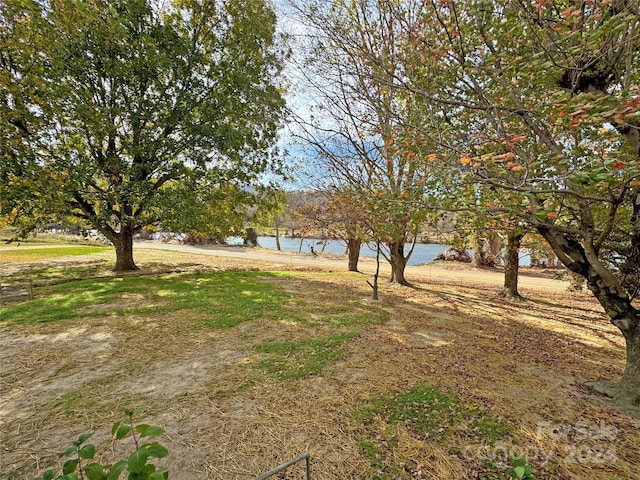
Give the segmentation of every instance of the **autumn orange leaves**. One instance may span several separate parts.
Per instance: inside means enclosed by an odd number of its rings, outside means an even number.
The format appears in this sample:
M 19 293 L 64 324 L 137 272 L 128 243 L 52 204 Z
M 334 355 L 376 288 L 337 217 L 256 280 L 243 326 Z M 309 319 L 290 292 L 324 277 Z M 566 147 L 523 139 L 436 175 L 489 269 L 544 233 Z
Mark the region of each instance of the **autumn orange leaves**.
M 491 152 L 480 155 L 474 155 L 464 152 L 460 156 L 460 163 L 470 166 L 475 169 L 480 168 L 483 164 L 490 163 L 504 163 L 504 167 L 508 170 L 515 172 L 520 172 L 522 167 L 517 155 L 513 151 L 509 150 L 501 153 L 495 152 Z M 496 147 L 496 150 L 513 147 L 517 144 L 527 140 L 527 136 L 516 134 L 512 134 L 497 142 L 489 142 L 487 145 Z

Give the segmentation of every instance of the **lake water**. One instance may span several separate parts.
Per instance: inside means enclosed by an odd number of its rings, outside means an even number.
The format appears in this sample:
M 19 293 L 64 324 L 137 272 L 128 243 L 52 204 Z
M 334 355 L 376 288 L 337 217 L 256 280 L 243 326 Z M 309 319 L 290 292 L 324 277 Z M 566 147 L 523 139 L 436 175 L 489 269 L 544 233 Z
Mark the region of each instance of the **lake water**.
M 445 251 L 449 247 L 437 244 L 431 244 L 417 243 L 411 257 L 408 262 L 408 265 L 416 265 L 431 262 L 436 255 Z M 281 237 L 280 242 L 282 250 L 287 251 L 310 253 L 312 247 L 317 253 L 321 252 L 324 241 L 315 239 L 302 239 L 302 247 L 300 251 L 301 239 L 295 238 Z M 346 254 L 346 247 L 344 243 L 338 240 L 329 240 L 324 249 L 324 253 L 341 254 Z M 267 236 L 258 236 L 258 243 L 260 247 L 271 249 L 276 249 L 276 241 L 275 237 Z M 371 257 L 376 257 L 375 246 L 371 249 L 367 245 L 363 245 L 360 252 L 360 256 Z M 405 251 L 406 253 L 411 245 L 405 245 Z

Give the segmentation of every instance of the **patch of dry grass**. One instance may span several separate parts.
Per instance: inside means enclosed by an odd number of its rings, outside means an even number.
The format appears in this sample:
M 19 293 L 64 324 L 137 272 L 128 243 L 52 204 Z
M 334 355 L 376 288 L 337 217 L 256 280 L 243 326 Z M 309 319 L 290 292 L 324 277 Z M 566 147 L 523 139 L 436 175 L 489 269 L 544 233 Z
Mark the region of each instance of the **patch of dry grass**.
M 624 342 L 589 295 L 522 291 L 529 300 L 512 303 L 498 297 L 499 287 L 438 281 L 418 282 L 414 289 L 383 285 L 379 304 L 369 301 L 370 290 L 360 275 L 302 271 L 262 279 L 291 296 L 288 316 L 262 317 L 221 330 L 198 328 L 202 313 L 168 312 L 161 314 L 79 319 L 61 329 L 51 325 L 3 328 L 0 334 L 2 371 L 2 474 L 11 478 L 28 478 L 47 463 L 83 430 L 98 429 L 96 437 L 110 453 L 120 448 L 108 439 L 108 427 L 120 417 L 123 408 L 139 405 L 148 406 L 146 422 L 162 426 L 168 432 L 162 442 L 171 452 L 166 461 L 173 479 L 250 479 L 305 451 L 311 451 L 314 479 L 376 478 L 360 443 L 367 432 L 356 413 L 370 402 L 429 383 L 511 425 L 511 432 L 489 448 L 467 440 L 433 441 L 412 436 L 410 429 L 393 425 L 397 459 L 411 460 L 418 478 L 443 479 L 475 478 L 484 467 L 481 459 L 495 454 L 499 462 L 512 453 L 526 453 L 539 479 L 635 479 L 640 468 L 640 423 L 588 391 L 581 384 L 596 377 L 617 378 L 624 367 Z M 281 342 L 300 342 L 353 332 L 359 335 L 340 344 L 340 355 L 313 375 L 282 381 L 259 370 L 265 355 L 256 346 Z M 160 252 L 138 252 L 142 272 L 269 268 L 261 262 Z M 304 479 L 303 468 L 295 468 L 280 478 Z M 611 457 L 596 458 L 602 447 Z M 610 434 L 599 438 L 588 431 Z

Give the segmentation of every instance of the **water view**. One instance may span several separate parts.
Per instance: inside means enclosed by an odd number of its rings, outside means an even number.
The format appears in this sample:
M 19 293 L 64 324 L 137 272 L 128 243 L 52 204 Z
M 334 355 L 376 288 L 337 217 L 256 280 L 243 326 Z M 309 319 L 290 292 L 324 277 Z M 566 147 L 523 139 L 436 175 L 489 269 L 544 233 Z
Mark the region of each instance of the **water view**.
M 325 253 L 340 254 L 346 254 L 346 247 L 344 243 L 338 240 L 327 240 L 323 250 L 324 240 L 281 237 L 280 239 L 281 249 L 285 251 L 311 253 L 312 250 L 319 253 L 324 250 Z M 415 247 L 414 251 L 407 265 L 417 265 L 431 262 L 436 255 L 445 251 L 447 246 L 436 244 L 417 243 Z M 258 236 L 258 245 L 264 248 L 276 249 L 276 241 L 275 237 L 269 236 Z M 363 245 L 361 249 L 360 256 L 375 257 L 375 246 L 370 247 Z M 407 251 L 410 245 L 406 246 Z

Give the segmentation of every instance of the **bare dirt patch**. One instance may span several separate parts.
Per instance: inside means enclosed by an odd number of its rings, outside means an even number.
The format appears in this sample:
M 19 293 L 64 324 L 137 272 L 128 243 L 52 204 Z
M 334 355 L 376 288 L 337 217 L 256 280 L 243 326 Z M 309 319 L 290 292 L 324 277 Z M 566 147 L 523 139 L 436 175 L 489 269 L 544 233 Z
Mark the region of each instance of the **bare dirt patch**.
M 121 416 L 121 408 L 142 405 L 149 407 L 144 422 L 162 425 L 168 433 L 162 440 L 171 453 L 167 460 L 173 479 L 249 479 L 305 451 L 312 452 L 314 479 L 359 479 L 369 465 L 358 442 L 363 433 L 355 414 L 365 401 L 404 391 L 416 385 L 431 384 L 450 391 L 508 421 L 514 429 L 504 448 L 527 449 L 539 479 L 635 479 L 640 468 L 640 422 L 583 389 L 583 382 L 599 377 L 617 379 L 624 365 L 623 340 L 587 293 L 568 294 L 561 288 L 523 284 L 524 302 L 510 302 L 498 297 L 501 279 L 490 272 L 469 279 L 461 268 L 447 276 L 447 269 L 415 270 L 416 288 L 403 288 L 382 284 L 380 303 L 365 301 L 370 293 L 363 275 L 314 273 L 337 266 L 291 264 L 281 259 L 240 258 L 161 251 L 140 252 L 141 274 L 218 269 L 290 269 L 303 272 L 292 276 L 268 277 L 267 281 L 292 294 L 292 302 L 336 311 L 354 301 L 364 312 L 373 304 L 387 312 L 387 322 L 362 326 L 359 335 L 345 344 L 340 358 L 312 377 L 284 382 L 255 370 L 256 345 L 264 342 L 295 341 L 341 328 L 323 323 L 322 310 L 306 320 L 258 319 L 221 330 L 194 329 L 198 318 L 185 318 L 183 312 L 102 319 L 82 319 L 64 327 L 49 325 L 0 329 L 0 361 L 2 368 L 0 419 L 2 435 L 0 474 L 10 479 L 31 477 L 81 432 L 98 428 L 97 438 L 110 453 L 120 448 L 108 440 L 107 427 Z M 401 437 L 397 452 L 415 459 L 427 479 L 472 479 L 482 453 L 471 445 L 465 453 L 442 444 Z M 570 432 L 583 428 L 608 428 L 613 437 L 581 439 Z M 593 453 L 603 446 L 615 454 L 604 461 Z M 303 478 L 303 472 L 294 469 L 287 478 Z

